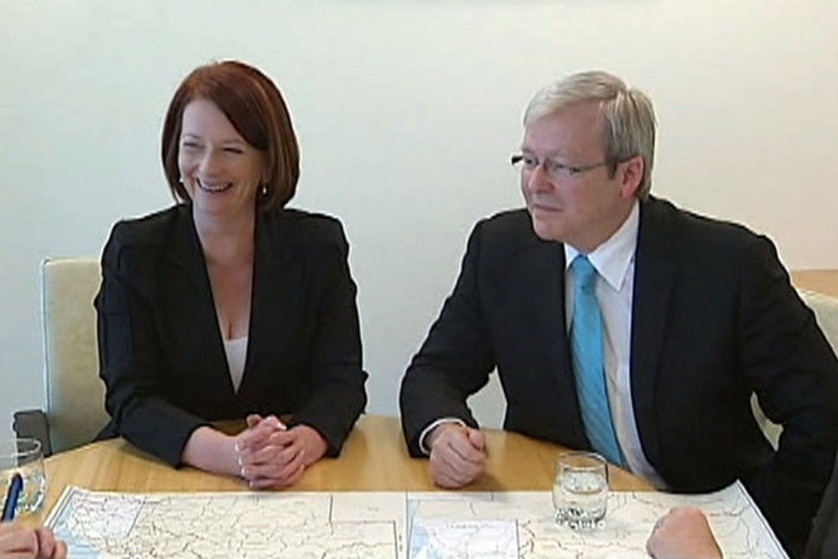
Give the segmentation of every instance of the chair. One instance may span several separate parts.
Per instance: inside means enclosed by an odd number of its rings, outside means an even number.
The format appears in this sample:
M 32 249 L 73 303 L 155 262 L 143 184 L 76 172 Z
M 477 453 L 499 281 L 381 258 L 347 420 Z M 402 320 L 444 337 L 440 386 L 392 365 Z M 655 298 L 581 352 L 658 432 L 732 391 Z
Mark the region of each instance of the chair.
M 802 289 L 798 289 L 803 300 L 810 309 L 814 312 L 817 322 L 824 334 L 833 351 L 838 355 L 838 299 L 830 296 Z M 782 426 L 771 422 L 765 415 L 760 407 L 755 394 L 751 398 L 752 408 L 756 419 L 766 437 L 775 449 L 778 447 Z
M 90 442 L 109 420 L 104 408 L 104 385 L 98 375 L 98 356 L 95 315 L 93 301 L 100 283 L 100 264 L 95 258 L 83 258 L 47 259 L 42 262 L 40 275 L 45 364 L 46 413 L 40 410 L 28 410 L 15 413 L 14 427 L 19 436 L 33 436 L 42 440 L 45 456 Z

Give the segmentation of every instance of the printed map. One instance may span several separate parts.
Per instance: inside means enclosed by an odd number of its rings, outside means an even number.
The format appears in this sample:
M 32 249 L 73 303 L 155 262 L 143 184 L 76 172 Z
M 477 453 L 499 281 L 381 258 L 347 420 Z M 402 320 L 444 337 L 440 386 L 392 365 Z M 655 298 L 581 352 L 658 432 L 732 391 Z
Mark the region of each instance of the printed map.
M 576 532 L 554 522 L 550 492 L 292 492 L 160 493 L 140 494 L 97 492 L 68 486 L 46 521 L 67 544 L 73 559 L 183 558 L 196 559 L 338 558 L 343 559 L 460 559 L 647 558 L 644 544 L 655 521 L 671 507 L 688 504 L 701 507 L 707 514 L 727 559 L 782 559 L 787 557 L 741 484 L 737 483 L 717 493 L 697 496 L 674 495 L 650 492 L 611 492 L 605 526 L 592 532 Z

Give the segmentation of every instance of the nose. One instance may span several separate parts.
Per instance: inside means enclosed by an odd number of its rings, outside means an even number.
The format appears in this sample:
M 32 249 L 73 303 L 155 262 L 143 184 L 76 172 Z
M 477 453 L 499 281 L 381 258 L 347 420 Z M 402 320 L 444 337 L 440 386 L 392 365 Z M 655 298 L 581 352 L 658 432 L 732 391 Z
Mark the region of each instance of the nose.
M 218 168 L 218 162 L 212 150 L 206 150 L 206 151 L 201 158 L 198 167 L 199 172 L 204 176 L 212 176 L 213 172 Z
M 542 192 L 553 187 L 553 182 L 549 174 L 546 169 L 545 164 L 542 162 L 531 171 L 522 173 L 522 177 L 523 187 L 527 189 L 530 192 Z

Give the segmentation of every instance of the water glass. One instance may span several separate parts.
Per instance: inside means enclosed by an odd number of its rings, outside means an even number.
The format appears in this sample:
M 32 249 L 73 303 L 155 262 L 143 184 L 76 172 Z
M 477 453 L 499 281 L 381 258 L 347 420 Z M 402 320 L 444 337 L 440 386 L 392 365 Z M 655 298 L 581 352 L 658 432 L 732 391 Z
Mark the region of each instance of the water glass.
M 2 494 L 0 499 L 4 499 L 8 491 L 8 488 L 15 473 L 19 473 L 23 480 L 23 486 L 21 490 L 15 511 L 15 515 L 33 512 L 39 509 L 43 502 L 46 491 L 46 482 L 41 444 L 39 440 L 30 438 L 12 438 L 10 439 L 0 439 L 0 490 Z
M 567 452 L 559 455 L 556 462 L 556 473 L 552 493 L 555 512 L 557 521 L 575 530 L 591 530 L 602 525 L 606 511 L 609 488 L 607 462 L 601 455 L 590 452 Z

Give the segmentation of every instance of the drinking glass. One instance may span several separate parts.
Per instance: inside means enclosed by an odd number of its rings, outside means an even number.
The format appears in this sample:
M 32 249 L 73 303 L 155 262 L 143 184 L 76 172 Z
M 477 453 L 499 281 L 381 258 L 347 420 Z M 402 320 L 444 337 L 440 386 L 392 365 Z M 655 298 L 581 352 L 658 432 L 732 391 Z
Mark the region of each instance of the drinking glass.
M 590 452 L 567 452 L 559 455 L 556 461 L 556 473 L 552 493 L 556 519 L 561 524 L 565 524 L 575 530 L 591 530 L 602 525 L 606 511 L 609 488 L 607 462 L 601 455 Z
M 27 438 L 12 438 L 10 439 L 0 439 L 0 490 L 2 494 L 1 498 L 5 498 L 8 488 L 15 473 L 19 473 L 24 480 L 15 511 L 15 515 L 33 512 L 39 509 L 43 502 L 46 491 L 46 482 L 41 444 L 37 439 Z

